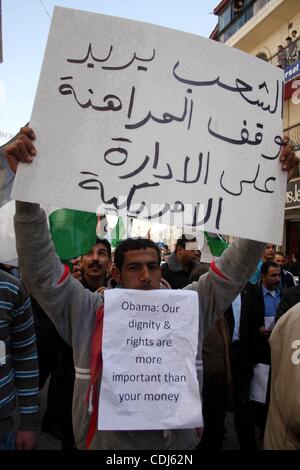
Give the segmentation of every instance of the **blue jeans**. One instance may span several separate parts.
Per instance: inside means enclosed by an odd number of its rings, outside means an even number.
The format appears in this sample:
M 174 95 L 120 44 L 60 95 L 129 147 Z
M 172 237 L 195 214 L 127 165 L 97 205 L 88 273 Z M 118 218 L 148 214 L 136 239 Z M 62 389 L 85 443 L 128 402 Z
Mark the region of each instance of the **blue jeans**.
M 13 432 L 9 432 L 2 434 L 0 434 L 0 450 L 15 450 L 16 446 L 16 441 L 15 443 L 16 437 L 16 435 L 14 431 Z

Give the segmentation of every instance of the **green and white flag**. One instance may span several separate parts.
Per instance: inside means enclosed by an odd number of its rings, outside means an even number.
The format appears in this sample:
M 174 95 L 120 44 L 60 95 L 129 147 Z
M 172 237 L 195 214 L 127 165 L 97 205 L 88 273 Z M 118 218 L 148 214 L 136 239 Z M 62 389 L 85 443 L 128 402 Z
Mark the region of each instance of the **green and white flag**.
M 110 243 L 110 237 L 108 229 L 109 229 L 109 226 L 106 215 L 105 214 L 99 215 L 101 214 L 98 214 L 97 219 L 96 234 L 98 239 L 105 239 L 109 241 Z
M 61 259 L 65 260 L 77 257 L 86 253 L 95 245 L 97 237 L 96 229 L 98 222 L 98 218 L 95 213 L 68 209 L 58 209 L 49 213 L 49 225 L 52 239 L 55 245 L 56 252 Z
M 112 230 L 111 233 L 111 247 L 116 248 L 123 239 L 127 238 L 127 234 L 126 227 L 121 217 L 119 217 L 115 226 Z
M 211 233 L 207 232 L 204 232 L 206 241 L 207 241 L 208 246 L 212 255 L 216 257 L 220 257 L 225 249 L 228 247 L 228 243 L 223 239 L 221 235 Z

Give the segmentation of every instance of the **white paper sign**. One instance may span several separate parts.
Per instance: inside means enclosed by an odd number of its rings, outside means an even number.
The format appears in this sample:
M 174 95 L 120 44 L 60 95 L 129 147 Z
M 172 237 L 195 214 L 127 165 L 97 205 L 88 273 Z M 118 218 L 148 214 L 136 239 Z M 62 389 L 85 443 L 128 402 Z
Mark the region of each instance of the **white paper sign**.
M 264 319 L 265 327 L 268 331 L 269 330 L 273 329 L 275 322 L 275 316 L 265 316 Z
M 36 132 L 38 155 L 32 166 L 23 164 L 18 172 L 12 196 L 17 199 L 94 212 L 98 208 L 140 217 L 150 221 L 182 226 L 194 225 L 198 229 L 211 231 L 281 244 L 286 180 L 278 162 L 282 131 L 283 70 L 233 48 L 194 35 L 139 22 L 56 7 L 54 13 L 32 115 L 30 123 Z
M 268 384 L 269 372 L 270 366 L 262 363 L 257 363 L 253 369 L 253 377 L 251 381 L 250 387 L 250 391 L 249 395 L 251 400 L 256 401 L 262 403 L 266 403 L 267 386 Z
M 103 370 L 99 402 L 98 430 L 137 430 L 189 428 L 201 427 L 203 423 L 200 396 L 195 364 L 198 340 L 199 309 L 197 293 L 191 291 L 173 290 L 159 290 L 143 291 L 122 289 L 105 290 L 105 307 L 103 341 Z

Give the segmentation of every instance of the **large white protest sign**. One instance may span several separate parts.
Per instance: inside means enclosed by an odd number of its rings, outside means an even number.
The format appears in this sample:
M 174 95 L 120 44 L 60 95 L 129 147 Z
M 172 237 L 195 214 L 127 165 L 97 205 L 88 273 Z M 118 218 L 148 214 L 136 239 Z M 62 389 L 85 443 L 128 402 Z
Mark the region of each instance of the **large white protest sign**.
M 103 340 L 103 368 L 99 404 L 98 429 L 107 430 L 169 429 L 184 428 L 193 428 L 202 426 L 202 411 L 196 371 L 196 359 L 198 340 L 199 307 L 197 293 L 190 291 L 175 291 L 159 290 L 143 291 L 123 289 L 105 291 L 105 306 Z
M 286 177 L 280 170 L 278 159 L 281 144 L 282 122 L 283 74 L 282 70 L 233 48 L 194 35 L 139 22 L 62 8 L 55 8 L 33 110 L 30 122 L 36 133 L 38 154 L 32 166 L 23 164 L 18 172 L 13 192 L 13 198 L 94 212 L 100 205 L 111 211 L 125 210 L 130 216 L 137 216 L 151 221 L 179 225 L 190 225 L 217 232 L 281 244 Z

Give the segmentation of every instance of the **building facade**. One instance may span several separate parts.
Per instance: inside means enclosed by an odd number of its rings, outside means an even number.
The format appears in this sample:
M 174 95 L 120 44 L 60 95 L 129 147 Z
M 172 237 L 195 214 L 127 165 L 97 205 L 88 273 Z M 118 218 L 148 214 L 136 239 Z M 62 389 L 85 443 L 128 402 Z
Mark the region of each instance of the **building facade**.
M 295 144 L 298 156 L 300 156 L 300 0 L 222 0 L 214 10 L 214 14 L 218 16 L 218 23 L 211 34 L 210 38 L 258 57 L 284 69 L 285 78 L 284 131 Z M 300 250 L 300 177 L 289 183 L 287 191 L 283 240 L 283 250 L 290 255 Z

